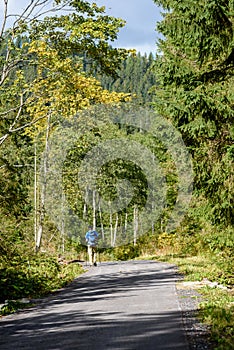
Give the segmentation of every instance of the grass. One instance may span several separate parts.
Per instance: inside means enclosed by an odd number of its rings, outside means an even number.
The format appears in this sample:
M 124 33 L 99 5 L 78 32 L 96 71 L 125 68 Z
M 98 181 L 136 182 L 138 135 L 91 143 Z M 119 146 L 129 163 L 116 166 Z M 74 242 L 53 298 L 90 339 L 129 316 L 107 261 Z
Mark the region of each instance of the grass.
M 227 289 L 211 288 L 207 286 L 199 288 L 199 292 L 202 296 L 203 300 L 200 305 L 198 314 L 201 321 L 209 326 L 211 342 L 215 344 L 214 350 L 229 350 L 233 349 L 234 339 L 234 288 L 228 282 L 233 280 L 230 275 L 224 278 L 225 274 L 224 271 L 229 271 L 229 266 L 224 269 L 224 262 L 219 260 L 215 255 L 210 254 L 187 257 L 174 254 L 168 254 L 168 249 L 166 249 L 166 254 L 164 255 L 162 250 L 160 251 L 160 255 L 153 256 L 152 259 L 169 262 L 175 264 L 179 267 L 179 272 L 183 274 L 185 281 L 201 281 L 204 279 L 221 284 L 223 283 Z
M 217 289 L 207 288 L 202 288 L 201 292 L 203 296 L 204 301 L 200 305 L 199 316 L 203 322 L 209 325 L 212 339 L 216 343 L 215 349 L 220 350 L 229 350 L 233 349 L 234 339 L 234 291 L 224 291 Z

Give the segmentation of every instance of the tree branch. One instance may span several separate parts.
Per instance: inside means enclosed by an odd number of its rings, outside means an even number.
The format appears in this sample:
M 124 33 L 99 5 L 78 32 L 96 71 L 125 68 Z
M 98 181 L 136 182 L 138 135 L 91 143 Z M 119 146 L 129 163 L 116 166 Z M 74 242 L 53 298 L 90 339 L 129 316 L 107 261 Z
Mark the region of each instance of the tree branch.
M 69 1 L 62 5 L 58 5 L 53 8 L 49 8 L 49 9 L 42 12 L 43 8 L 45 8 L 46 4 L 50 2 L 49 0 L 41 0 L 43 1 L 37 0 L 34 4 L 34 0 L 31 0 L 30 4 L 29 4 L 20 16 L 19 14 L 17 20 L 14 22 L 13 26 L 13 30 L 16 30 L 19 22 L 21 20 L 25 20 L 28 24 L 33 21 L 45 15 L 50 13 L 57 12 L 64 9 L 68 4 L 69 6 Z M 32 13 L 36 10 L 35 14 Z M 29 17 L 33 14 L 32 18 Z M 17 16 L 17 15 L 10 15 L 13 16 Z M 40 9 L 37 8 L 40 7 Z
M 24 129 L 37 123 L 38 121 L 43 119 L 47 117 L 47 115 L 44 116 L 39 117 L 36 119 L 32 120 L 32 121 L 25 124 L 24 125 L 14 129 L 10 129 L 9 128 L 8 133 L 7 133 L 0 138 L 0 145 L 2 145 L 5 141 L 12 133 L 20 131 Z
M 8 4 L 8 0 L 4 0 L 4 9 L 3 22 L 0 33 L 0 34 L 1 39 L 5 30 L 6 22 L 7 18 Z

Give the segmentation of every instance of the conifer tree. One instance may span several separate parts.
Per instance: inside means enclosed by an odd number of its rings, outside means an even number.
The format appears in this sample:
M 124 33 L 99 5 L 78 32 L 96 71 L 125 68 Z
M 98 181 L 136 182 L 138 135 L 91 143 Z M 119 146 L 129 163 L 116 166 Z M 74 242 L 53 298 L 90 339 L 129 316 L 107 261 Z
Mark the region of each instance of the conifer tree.
M 159 43 L 161 53 L 156 61 L 156 73 L 160 83 L 160 89 L 156 91 L 155 106 L 156 110 L 167 118 L 170 118 L 182 134 L 185 142 L 193 155 L 195 175 L 195 194 L 199 196 L 206 208 L 208 216 L 213 223 L 233 224 L 234 215 L 233 208 L 233 196 L 234 190 L 233 186 L 234 130 L 233 126 L 234 114 L 234 2 L 230 0 L 201 0 L 195 1 L 155 0 L 155 3 L 165 9 L 164 18 L 162 22 L 158 24 L 158 30 L 163 36 Z
M 122 64 L 120 68 L 117 72 L 117 76 L 113 78 L 105 75 L 100 78 L 103 87 L 112 91 L 130 93 L 134 94 L 140 104 L 143 104 L 151 102 L 152 96 L 150 91 L 152 87 L 157 84 L 155 75 L 153 71 L 154 58 L 152 52 L 148 55 L 141 55 L 141 52 L 136 55 L 132 55 L 127 58 Z

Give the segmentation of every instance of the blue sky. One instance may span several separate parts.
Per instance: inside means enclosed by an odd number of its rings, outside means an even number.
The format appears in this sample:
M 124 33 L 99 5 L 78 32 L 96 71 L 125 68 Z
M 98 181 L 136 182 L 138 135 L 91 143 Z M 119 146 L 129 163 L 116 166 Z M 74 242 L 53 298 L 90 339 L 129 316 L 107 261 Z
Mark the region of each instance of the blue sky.
M 158 35 L 155 30 L 156 22 L 161 20 L 160 10 L 155 4 L 152 0 L 96 0 L 96 4 L 106 6 L 106 12 L 111 15 L 115 17 L 119 17 L 127 21 L 125 28 L 121 29 L 119 34 L 118 41 L 112 46 L 130 48 L 134 48 L 142 53 L 147 52 L 147 53 L 156 51 L 156 43 Z
M 117 41 L 111 44 L 116 47 L 133 48 L 142 53 L 142 54 L 156 51 L 156 43 L 158 35 L 155 30 L 156 24 L 161 18 L 159 9 L 152 0 L 98 0 L 90 1 L 91 2 L 95 2 L 101 6 L 106 6 L 106 13 L 112 16 L 122 18 L 127 22 L 125 27 L 121 29 Z M 21 13 L 22 9 L 32 0 L 8 0 L 9 6 L 9 12 L 14 13 Z M 0 0 L 0 21 L 3 8 L 4 0 Z

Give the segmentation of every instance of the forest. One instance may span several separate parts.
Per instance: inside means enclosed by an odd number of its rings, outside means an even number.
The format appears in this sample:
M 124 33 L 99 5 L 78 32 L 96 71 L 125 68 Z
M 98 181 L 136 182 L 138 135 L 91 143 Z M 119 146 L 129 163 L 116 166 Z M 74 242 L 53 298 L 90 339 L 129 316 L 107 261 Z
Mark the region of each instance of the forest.
M 200 0 L 195 2 L 167 0 L 154 0 L 155 5 L 163 8 L 163 20 L 157 24 L 157 30 L 161 35 L 154 53 L 143 55 L 132 50 L 114 48 L 111 44 L 118 36 L 118 32 L 125 24 L 123 20 L 106 15 L 105 8 L 88 1 L 56 0 L 51 8 L 51 1 L 28 1 L 28 6 L 12 20 L 6 0 L 0 30 L 0 237 L 0 304 L 9 301 L 1 310 L 1 314 L 12 312 L 21 306 L 20 299 L 43 296 L 67 284 L 83 271 L 81 265 L 68 262 L 86 259 L 85 233 L 89 224 L 97 229 L 101 236 L 99 247 L 103 260 L 156 259 L 175 263 L 188 280 L 211 280 L 224 288 L 216 290 L 203 289 L 206 301 L 200 306 L 200 318 L 210 326 L 212 339 L 217 343 L 217 349 L 231 349 L 233 337 L 234 231 L 234 166 L 234 0 Z

